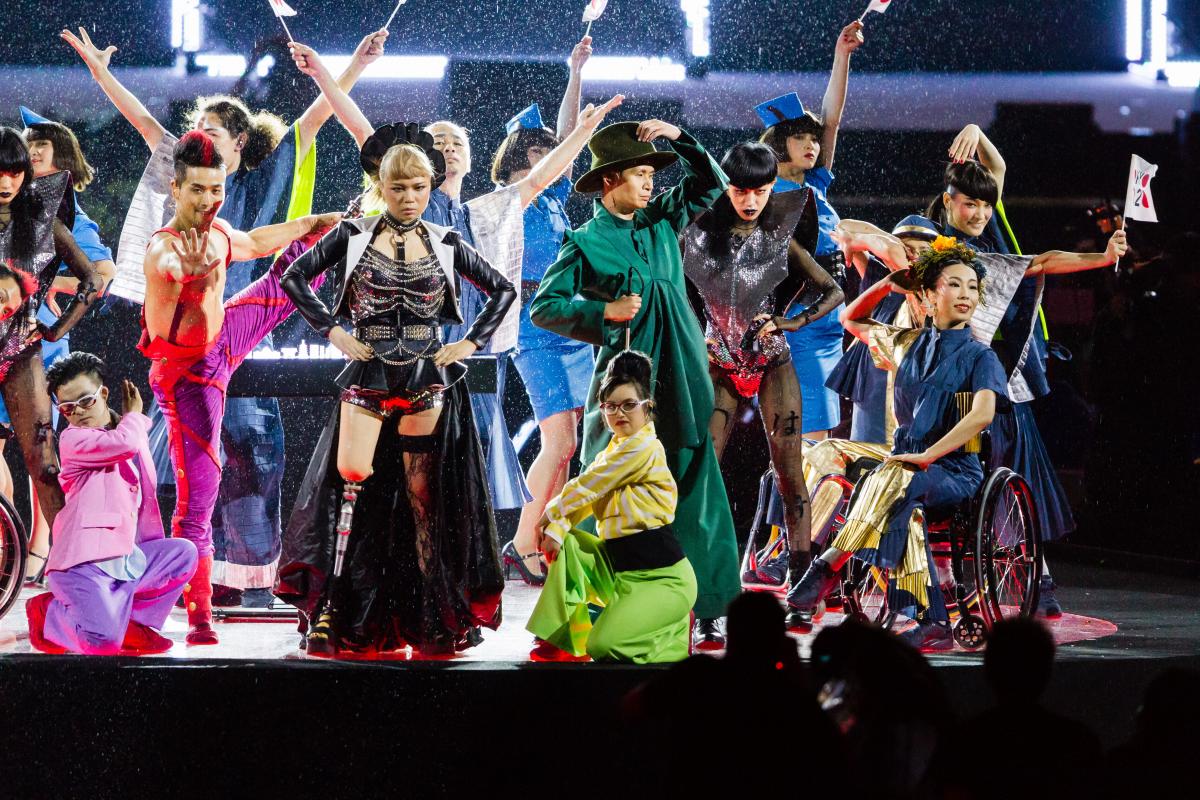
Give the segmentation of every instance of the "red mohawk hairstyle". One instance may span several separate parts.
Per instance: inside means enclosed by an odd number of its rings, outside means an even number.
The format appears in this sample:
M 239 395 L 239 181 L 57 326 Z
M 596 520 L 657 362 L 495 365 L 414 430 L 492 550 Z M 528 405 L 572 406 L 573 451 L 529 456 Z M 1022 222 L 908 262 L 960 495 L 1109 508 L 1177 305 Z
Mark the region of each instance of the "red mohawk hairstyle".
M 185 134 L 176 144 L 173 153 L 174 163 L 177 183 L 182 184 L 186 178 L 186 172 L 189 167 L 216 168 L 224 166 L 224 162 L 213 141 L 209 135 L 199 130 L 193 130 Z

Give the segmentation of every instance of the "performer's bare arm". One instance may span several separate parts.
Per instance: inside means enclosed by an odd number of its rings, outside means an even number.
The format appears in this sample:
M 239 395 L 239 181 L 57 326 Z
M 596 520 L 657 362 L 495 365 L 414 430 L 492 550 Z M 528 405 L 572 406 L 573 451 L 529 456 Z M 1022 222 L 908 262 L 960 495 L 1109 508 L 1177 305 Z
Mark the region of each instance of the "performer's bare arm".
M 239 261 L 251 260 L 270 255 L 287 246 L 295 240 L 313 231 L 328 229 L 339 222 L 343 215 L 336 213 L 304 216 L 287 222 L 260 227 L 247 232 L 232 230 L 228 230 L 231 246 L 231 261 Z
M 838 133 L 847 95 L 850 55 L 863 44 L 863 23 L 857 19 L 842 29 L 835 47 L 835 56 L 826 90 L 822 102 L 822 119 L 824 130 L 821 147 L 819 164 L 832 168 Z
M 560 141 L 566 138 L 574 129 L 578 120 L 580 108 L 582 77 L 581 76 L 583 67 L 592 54 L 592 37 L 584 36 L 573 48 L 570 58 L 570 70 L 568 83 L 559 108 L 556 125 L 556 135 Z
M 342 87 L 339 81 L 335 80 L 316 52 L 311 47 L 297 42 L 290 42 L 289 46 L 293 60 L 299 70 L 310 77 L 316 82 L 322 93 L 322 97 L 334 115 L 355 140 L 360 149 L 366 141 L 374 132 L 374 127 Z
M 862 278 L 865 274 L 866 260 L 864 254 L 869 253 L 875 256 L 892 271 L 909 267 L 911 255 L 901 240 L 869 223 L 852 220 L 841 220 L 832 236 L 850 258 Z M 852 223 L 845 226 L 841 223 Z
M 863 292 L 841 311 L 839 319 L 845 329 L 861 341 L 869 345 L 869 333 L 872 327 L 878 325 L 869 315 L 882 299 L 892 292 L 908 293 L 892 280 L 897 273 L 892 273 Z
M 60 33 L 60 37 L 74 49 L 85 63 L 97 83 L 118 110 L 138 131 L 151 151 L 156 150 L 167 130 L 155 119 L 137 97 L 119 82 L 109 69 L 110 60 L 117 47 L 111 45 L 102 50 L 95 46 L 85 28 L 80 27 L 78 36 L 65 29 Z
M 348 101 L 348 94 L 367 67 L 384 53 L 384 47 L 389 31 L 380 29 L 365 36 L 356 49 L 347 68 L 331 85 L 337 87 Z M 322 93 L 306 110 L 296 122 L 299 138 L 298 159 L 303 159 L 321 127 L 336 112 L 329 95 L 322 86 Z
M 1128 250 L 1126 231 L 1119 229 L 1110 237 L 1105 253 L 1080 253 L 1060 251 L 1048 251 L 1035 257 L 1026 271 L 1027 276 L 1041 274 L 1066 274 L 1109 266 L 1125 255 Z
M 980 164 L 989 170 L 997 182 L 997 197 L 1002 199 L 1006 168 L 1006 164 L 999 151 L 977 124 L 968 124 L 956 137 L 949 149 L 949 155 L 952 161 L 959 163 L 978 158 Z
M 528 206 L 539 194 L 556 181 L 574 161 L 598 126 L 609 112 L 623 102 L 625 96 L 617 94 L 599 108 L 589 104 L 579 113 L 577 125 L 563 141 L 535 165 L 524 178 L 514 184 L 519 189 L 523 206 Z

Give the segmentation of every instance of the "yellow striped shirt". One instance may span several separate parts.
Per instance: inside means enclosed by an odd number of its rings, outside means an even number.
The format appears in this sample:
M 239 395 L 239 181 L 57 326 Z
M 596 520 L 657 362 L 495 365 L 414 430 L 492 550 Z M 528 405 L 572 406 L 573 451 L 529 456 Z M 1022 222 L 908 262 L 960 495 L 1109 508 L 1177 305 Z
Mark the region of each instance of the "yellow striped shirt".
M 668 467 L 662 443 L 657 439 L 653 423 L 648 423 L 637 432 L 625 438 L 614 437 L 604 451 L 577 477 L 566 484 L 561 493 L 548 504 L 544 515 L 548 522 L 544 532 L 561 543 L 569 530 L 590 515 L 597 517 L 597 536 L 603 539 L 612 539 L 667 525 L 673 522 L 678 495 L 676 483 Z

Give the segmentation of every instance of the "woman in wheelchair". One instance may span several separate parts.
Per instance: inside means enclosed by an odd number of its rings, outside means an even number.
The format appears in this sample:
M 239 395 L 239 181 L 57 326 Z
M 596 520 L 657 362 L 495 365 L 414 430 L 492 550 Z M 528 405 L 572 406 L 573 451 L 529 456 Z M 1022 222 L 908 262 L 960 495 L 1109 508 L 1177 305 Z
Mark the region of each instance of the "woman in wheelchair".
M 871 454 L 884 462 L 865 477 L 843 528 L 828 548 L 789 592 L 787 602 L 795 621 L 810 624 L 821 602 L 837 585 L 839 571 L 852 556 L 889 572 L 889 606 L 920 623 L 901 637 L 913 645 L 933 650 L 953 647 L 944 598 L 931 574 L 932 559 L 925 531 L 926 509 L 952 508 L 974 497 L 984 479 L 976 442 L 1001 405 L 1007 407 L 1005 371 L 993 350 L 973 339 L 968 323 L 983 298 L 984 270 L 971 249 L 950 238 L 940 236 L 909 270 L 895 272 L 859 296 L 841 315 L 844 326 L 868 346 L 876 366 L 895 372 L 893 403 L 898 426 L 890 454 L 881 448 L 832 440 L 819 446 L 827 452 L 813 454 L 816 464 L 841 450 L 849 460 Z M 890 291 L 914 293 L 919 299 L 933 322 L 920 329 L 903 329 L 877 323 L 865 315 Z

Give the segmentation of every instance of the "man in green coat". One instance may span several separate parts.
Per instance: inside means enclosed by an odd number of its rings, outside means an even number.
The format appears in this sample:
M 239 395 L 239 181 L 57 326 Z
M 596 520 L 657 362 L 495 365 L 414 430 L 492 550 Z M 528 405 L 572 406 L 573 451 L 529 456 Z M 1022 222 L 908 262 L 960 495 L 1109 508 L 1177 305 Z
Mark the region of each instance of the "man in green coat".
M 693 640 L 702 650 L 724 646 L 723 616 L 727 605 L 740 590 L 736 539 L 727 495 L 708 431 L 714 401 L 703 334 L 687 298 L 678 237 L 695 216 L 709 208 L 726 189 L 724 172 L 695 139 L 674 125 L 657 120 L 613 124 L 595 133 L 589 143 L 593 167 L 574 184 L 577 192 L 602 192 L 590 221 L 567 234 L 556 262 L 547 270 L 529 310 L 534 325 L 600 347 L 585 411 L 583 461 L 586 465 L 606 446 L 611 435 L 602 422 L 596 391 L 609 361 L 626 347 L 649 354 L 653 362 L 657 430 L 680 493 L 673 529 L 696 573 L 699 589 Z M 678 160 L 686 175 L 676 186 L 651 199 L 654 172 Z M 652 143 L 658 137 L 669 139 L 673 152 L 657 151 Z

